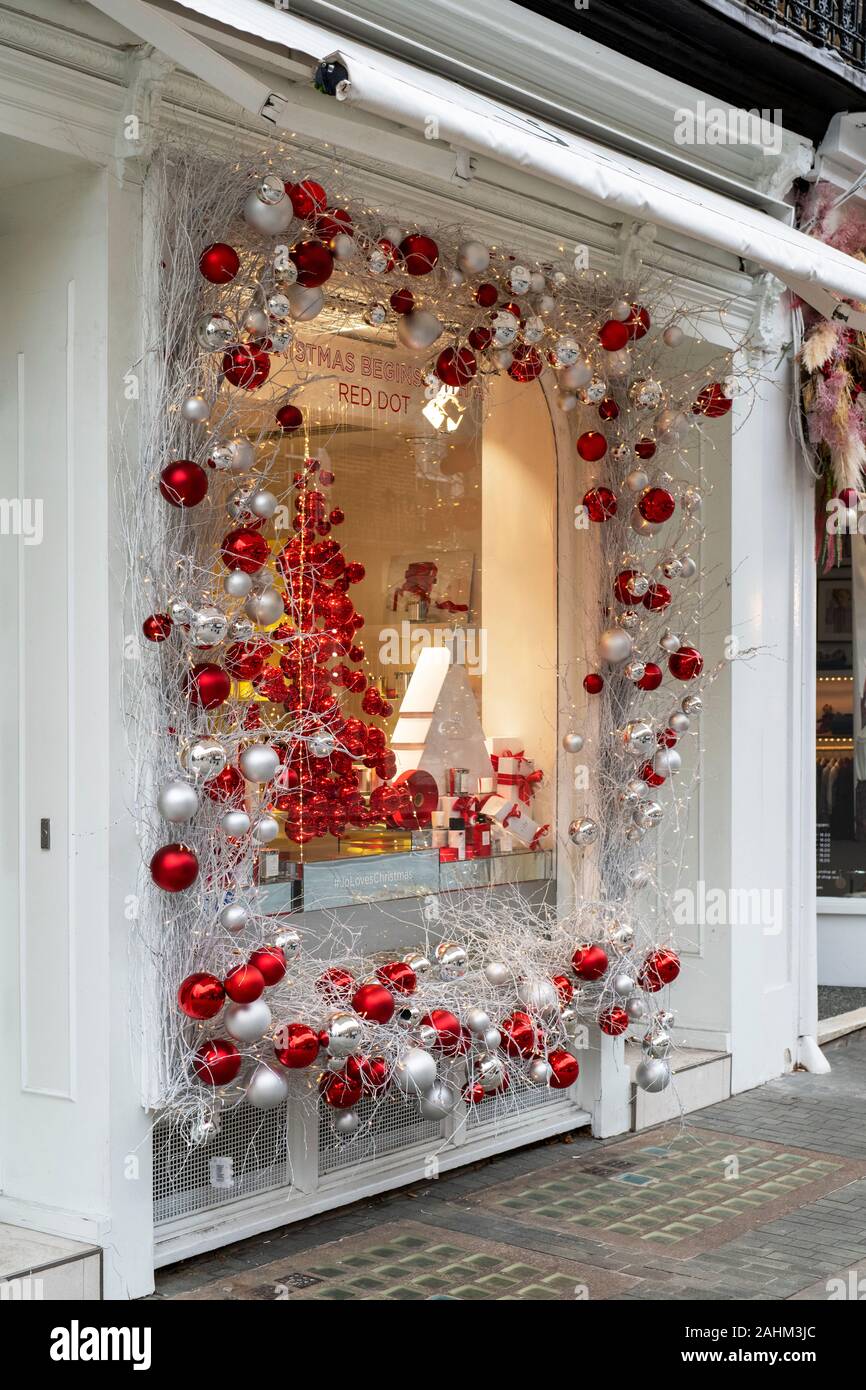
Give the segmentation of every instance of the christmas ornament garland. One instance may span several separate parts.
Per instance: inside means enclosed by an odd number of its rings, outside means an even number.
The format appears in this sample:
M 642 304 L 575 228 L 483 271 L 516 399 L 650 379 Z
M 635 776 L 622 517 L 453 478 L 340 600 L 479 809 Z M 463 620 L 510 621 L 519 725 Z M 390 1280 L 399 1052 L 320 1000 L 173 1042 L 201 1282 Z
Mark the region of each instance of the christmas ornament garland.
M 148 867 L 137 916 L 155 1006 L 142 1022 L 149 1053 L 148 1103 L 172 1113 L 190 1142 L 207 1142 L 225 1105 L 319 1104 L 347 1140 L 362 1126 L 360 1103 L 401 1097 L 431 1121 L 526 1085 L 565 1089 L 576 1082 L 585 1026 L 616 1038 L 632 1023 L 647 1028 L 639 1084 L 656 1091 L 669 1083 L 670 1016 L 657 999 L 680 972 L 669 925 L 640 910 L 639 893 L 657 883 L 640 844 L 665 818 L 663 795 L 682 767 L 679 745 L 702 709 L 697 682 L 711 678 L 698 645 L 697 585 L 701 500 L 683 453 L 687 432 L 727 415 L 736 387 L 728 356 L 717 372 L 665 368 L 684 335 L 667 286 L 618 284 L 494 249 L 472 235 L 402 225 L 331 191 L 314 171 L 215 171 L 170 152 L 152 170 L 162 209 L 158 307 L 141 445 L 148 476 L 123 498 L 141 649 L 128 700 L 140 773 L 136 807 Z M 579 675 L 587 721 L 562 737 L 566 757 L 590 750 L 595 778 L 585 806 L 560 837 L 561 853 L 596 856 L 600 892 L 563 914 L 531 907 L 516 890 L 470 891 L 433 907 L 413 951 L 371 957 L 335 931 L 332 958 L 306 946 L 304 920 L 268 916 L 261 901 L 257 858 L 282 828 L 296 846 L 355 827 L 411 823 L 412 804 L 381 725 L 393 708 L 367 676 L 353 589 L 365 571 L 340 545 L 339 477 L 307 446 L 303 375 L 290 358 L 296 327 L 313 322 L 361 325 L 417 355 L 427 401 L 456 395 L 462 408 L 483 410 L 485 386 L 501 372 L 527 390 L 542 377 L 564 412 L 584 415 L 573 449 L 584 501 L 575 516 L 576 542 L 594 545 L 601 593 L 591 620 L 595 651 L 582 672 L 560 672 L 566 687 Z M 298 451 L 289 488 L 277 488 L 275 453 L 288 439 Z M 361 767 L 376 775 L 372 793 L 362 792 Z M 280 508 L 288 516 L 288 540 L 275 529 Z

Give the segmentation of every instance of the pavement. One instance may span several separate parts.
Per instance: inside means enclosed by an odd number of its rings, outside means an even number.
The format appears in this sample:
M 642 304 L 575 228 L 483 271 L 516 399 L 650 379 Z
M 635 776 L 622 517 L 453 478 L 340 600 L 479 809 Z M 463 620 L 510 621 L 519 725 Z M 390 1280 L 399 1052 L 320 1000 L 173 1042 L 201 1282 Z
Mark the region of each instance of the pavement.
M 820 1076 L 797 1072 L 655 1129 L 599 1142 L 578 1131 L 220 1249 L 159 1271 L 154 1298 L 176 1300 L 564 1300 L 762 1300 L 866 1298 L 866 1029 L 828 1045 L 831 1073 Z

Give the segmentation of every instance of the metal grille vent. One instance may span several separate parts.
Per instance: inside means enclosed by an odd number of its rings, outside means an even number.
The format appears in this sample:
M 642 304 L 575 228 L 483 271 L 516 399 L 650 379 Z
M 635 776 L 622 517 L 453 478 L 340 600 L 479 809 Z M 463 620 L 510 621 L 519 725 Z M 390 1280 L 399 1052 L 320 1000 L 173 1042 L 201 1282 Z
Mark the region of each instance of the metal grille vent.
M 286 1105 L 264 1112 L 244 1104 L 224 1114 L 220 1132 L 205 1146 L 189 1149 L 182 1135 L 166 1123 L 158 1124 L 154 1132 L 153 1183 L 154 1221 L 158 1224 L 223 1205 L 248 1195 L 292 1184 L 287 1152 L 287 1109 Z

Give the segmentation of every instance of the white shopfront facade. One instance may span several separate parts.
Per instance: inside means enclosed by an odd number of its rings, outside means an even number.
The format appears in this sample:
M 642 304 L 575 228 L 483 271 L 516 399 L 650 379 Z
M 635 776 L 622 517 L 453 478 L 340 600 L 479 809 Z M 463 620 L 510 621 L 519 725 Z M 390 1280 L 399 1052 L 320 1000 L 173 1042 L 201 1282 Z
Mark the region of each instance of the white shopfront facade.
M 693 884 L 780 895 L 784 910 L 761 927 L 699 922 L 682 933 L 683 972 L 677 991 L 677 1043 L 730 1058 L 730 1089 L 741 1092 L 816 1056 L 813 727 L 814 689 L 812 490 L 789 433 L 790 366 L 779 349 L 789 336 L 777 281 L 745 257 L 788 266 L 791 283 L 813 280 L 854 295 L 857 271 L 833 254 L 821 266 L 786 229 L 780 197 L 811 160 L 801 140 L 785 136 L 776 154 L 724 145 L 684 151 L 673 142 L 674 112 L 701 96 L 512 8 L 485 0 L 469 18 L 456 3 L 403 6 L 401 38 L 381 34 L 382 47 L 416 65 L 417 87 L 400 95 L 407 69 L 357 63 L 354 105 L 312 90 L 312 62 L 353 43 L 333 5 L 308 8 L 337 38 L 321 52 L 278 34 L 295 16 L 246 0 L 248 13 L 263 12 L 262 32 L 231 30 L 213 21 L 231 2 L 159 11 L 194 48 L 158 28 L 167 56 L 140 7 L 119 5 L 128 25 L 71 0 L 33 0 L 26 9 L 0 8 L 0 170 L 6 317 L 2 358 L 3 496 L 45 499 L 43 544 L 1 537 L 0 564 L 7 601 L 2 737 L 2 1040 L 0 1220 L 102 1246 L 106 1297 L 135 1297 L 150 1291 L 154 1266 L 424 1175 L 424 1138 L 341 1172 L 310 1157 L 292 1184 L 191 1206 L 155 1224 L 153 1117 L 142 1108 L 129 957 L 128 896 L 140 859 L 131 812 L 130 762 L 119 693 L 126 630 L 113 461 L 128 376 L 142 356 L 139 290 L 148 149 L 161 132 L 224 150 L 258 149 L 270 128 L 229 98 L 277 92 L 283 137 L 301 150 L 337 152 L 370 196 L 422 222 L 463 222 L 479 235 L 542 257 L 554 247 L 588 246 L 591 264 L 612 274 L 623 256 L 662 269 L 695 305 L 725 305 L 731 335 L 749 337 L 762 368 L 759 400 L 735 402 L 732 428 L 700 462 L 713 486 L 709 561 L 731 577 L 705 643 L 719 657 L 730 634 L 755 657 L 729 664 L 704 729 Z M 622 1043 L 608 1038 L 584 1061 L 576 1097 L 549 1102 L 488 1131 L 480 1124 L 439 1161 L 442 1168 L 586 1123 L 599 1137 L 629 1129 L 634 1101 Z M 512 119 L 506 99 L 519 71 L 550 119 L 555 104 L 586 146 L 585 159 L 556 149 L 549 165 L 504 137 Z M 559 645 L 567 648 L 572 573 L 567 556 L 574 483 L 562 418 L 546 424 L 559 469 Z M 450 91 L 424 70 L 450 54 L 453 79 L 471 81 L 469 54 L 495 51 L 478 93 L 445 125 Z M 555 778 L 558 821 L 570 819 L 568 774 Z M 642 184 L 635 150 L 658 172 L 659 192 Z M 424 136 L 425 100 L 443 120 L 435 140 Z M 703 337 L 726 347 L 725 331 L 708 311 Z M 374 46 L 377 6 L 368 4 L 364 42 Z M 683 213 L 682 173 L 690 173 L 695 206 Z M 479 137 L 477 106 L 482 101 L 492 122 Z M 50 849 L 40 848 L 41 822 L 50 820 Z M 550 90 L 554 44 L 561 91 Z

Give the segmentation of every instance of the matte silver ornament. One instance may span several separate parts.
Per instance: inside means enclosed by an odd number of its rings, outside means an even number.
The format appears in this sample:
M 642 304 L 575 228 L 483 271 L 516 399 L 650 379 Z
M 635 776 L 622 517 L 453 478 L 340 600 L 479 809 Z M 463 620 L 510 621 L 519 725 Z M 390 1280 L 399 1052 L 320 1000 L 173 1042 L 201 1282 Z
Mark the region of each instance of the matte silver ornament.
M 200 424 L 208 421 L 213 406 L 204 396 L 196 394 L 186 399 L 181 406 L 181 414 L 187 422 Z
M 294 320 L 301 322 L 310 321 L 317 317 L 324 307 L 324 295 L 321 288 L 304 286 L 296 284 L 287 289 L 291 315 Z
M 468 956 L 465 948 L 458 943 L 450 942 L 440 942 L 435 949 L 435 957 L 439 970 L 439 975 L 442 980 L 449 981 L 454 981 L 465 975 L 468 965 Z
M 659 747 L 653 758 L 653 770 L 658 776 L 667 777 L 674 774 L 680 770 L 682 765 L 681 754 L 674 748 Z
M 205 649 L 217 645 L 225 639 L 228 631 L 228 619 L 222 611 L 214 606 L 205 606 L 193 612 L 188 627 L 187 638 L 193 647 Z
M 397 336 L 402 345 L 414 351 L 428 350 L 439 338 L 443 331 L 443 324 L 435 315 L 426 310 L 414 310 L 409 313 L 401 316 L 397 328 Z
M 630 997 L 626 1004 L 625 1008 L 631 1022 L 636 1022 L 640 1021 L 646 1016 L 646 1007 L 643 999 L 640 996 Z
M 393 1072 L 393 1081 L 397 1088 L 405 1094 L 419 1096 L 429 1092 L 437 1080 L 437 1063 L 431 1053 L 420 1048 L 410 1048 L 395 1065 Z
M 356 255 L 358 248 L 354 238 L 346 233 L 339 233 L 333 239 L 330 244 L 334 257 L 341 262 L 345 262 L 351 259 Z
M 271 1110 L 284 1103 L 288 1099 L 289 1087 L 285 1076 L 261 1063 L 254 1072 L 246 1088 L 246 1099 L 254 1108 L 262 1110 Z
M 626 840 L 632 844 L 640 843 L 646 834 L 646 830 L 638 825 L 632 824 L 627 828 L 625 836 Z
M 567 364 L 560 377 L 560 385 L 571 391 L 578 391 L 587 386 L 592 380 L 592 370 L 588 362 L 584 360 L 579 360 L 579 353 L 573 365 Z M 575 341 L 569 338 L 562 340 L 566 344 L 565 351 L 570 355 L 571 345 Z
M 482 242 L 475 240 L 466 240 L 459 245 L 457 253 L 457 262 L 461 270 L 468 276 L 480 275 L 487 269 L 490 263 L 490 251 Z
M 682 639 L 680 635 L 668 630 L 664 631 L 659 640 L 659 644 L 660 648 L 669 654 L 677 653 L 682 645 Z
M 260 591 L 251 593 L 244 602 L 244 611 L 256 624 L 266 627 L 278 622 L 284 613 L 284 604 L 280 592 L 273 586 L 269 586 Z
M 680 571 L 680 577 L 686 580 L 693 578 L 697 572 L 697 566 L 696 562 L 691 554 L 684 552 L 680 559 L 681 570 Z
M 492 1026 L 484 1035 L 484 1042 L 489 1052 L 494 1052 L 501 1046 L 502 1038 L 500 1030 Z
M 597 652 L 599 659 L 612 664 L 617 664 L 624 661 L 630 656 L 633 649 L 633 642 L 628 632 L 619 627 L 605 629 L 599 638 L 597 646 Z
M 562 746 L 565 751 L 571 754 L 575 754 L 580 752 L 584 745 L 584 737 L 580 734 L 576 732 L 568 732 L 563 737 L 562 742 Z
M 197 342 L 205 350 L 214 352 L 223 351 L 236 340 L 238 335 L 234 323 L 227 315 L 220 313 L 205 313 L 197 320 L 194 331 Z
M 251 823 L 249 815 L 243 810 L 233 809 L 224 812 L 219 821 L 220 827 L 223 833 L 232 838 L 240 838 L 249 832 Z
M 688 487 L 683 492 L 680 500 L 682 509 L 689 515 L 695 516 L 700 512 L 702 505 L 702 497 L 699 491 L 693 487 Z
M 625 485 L 629 491 L 635 494 L 640 494 L 645 490 L 649 483 L 649 478 L 647 473 L 642 469 L 634 469 L 625 477 Z
M 649 865 L 645 864 L 634 864 L 627 871 L 626 877 L 631 887 L 637 890 L 641 890 L 650 884 L 652 877 L 652 871 Z
M 650 1093 L 657 1093 L 666 1089 L 671 1080 L 670 1066 L 666 1061 L 659 1059 L 643 1058 L 636 1068 L 635 1075 L 635 1082 L 640 1089 Z
M 218 921 L 222 928 L 233 933 L 239 932 L 246 926 L 249 916 L 247 908 L 239 903 L 231 903 L 225 905 L 218 914 Z
M 268 815 L 262 815 L 253 827 L 253 839 L 259 844 L 268 844 L 278 837 L 280 830 L 279 824 L 275 817 Z
M 246 747 L 241 753 L 239 759 L 239 767 L 246 780 L 258 783 L 265 783 L 271 781 L 278 771 L 280 764 L 279 756 L 275 750 L 267 744 L 255 743 Z
M 558 408 L 563 412 L 568 413 L 574 410 L 578 404 L 578 399 L 575 394 L 568 392 L 564 394 L 560 393 L 557 399 Z
M 242 214 L 247 224 L 260 233 L 267 235 L 279 235 L 289 228 L 294 216 L 291 200 L 286 196 L 274 205 L 262 201 L 257 190 L 252 190 L 243 204 Z
M 173 780 L 163 785 L 159 791 L 157 801 L 158 810 L 165 820 L 171 823 L 181 823 L 189 821 L 197 813 L 200 803 L 198 794 L 190 783 L 182 780 Z
M 339 1136 L 346 1137 L 355 1133 L 360 1125 L 360 1118 L 356 1111 L 349 1109 L 343 1109 L 335 1113 L 333 1121 L 334 1129 Z
M 253 305 L 247 310 L 242 323 L 244 331 L 254 339 L 263 339 L 268 335 L 270 326 L 268 317 L 264 309 L 258 305 Z
M 346 1057 L 356 1050 L 362 1036 L 363 1026 L 361 1018 L 351 1011 L 336 1010 L 330 1013 L 324 1021 L 324 1030 L 328 1035 L 328 1050 L 333 1057 Z
M 615 976 L 612 983 L 614 992 L 619 998 L 627 998 L 631 996 L 636 988 L 635 981 L 632 977 L 624 973 Z
M 581 848 L 585 848 L 595 843 L 599 835 L 599 828 L 597 823 L 589 817 L 582 817 L 571 822 L 568 830 L 569 838 L 573 844 Z
M 627 724 L 622 733 L 622 741 L 626 749 L 633 755 L 637 757 L 644 757 L 656 747 L 656 739 L 654 731 L 650 724 L 642 720 L 634 720 Z
M 667 408 L 659 412 L 654 421 L 654 428 L 656 437 L 660 442 L 676 444 L 682 442 L 688 434 L 691 424 L 690 418 L 681 411 Z
M 223 1022 L 226 1032 L 237 1041 L 245 1043 L 257 1042 L 268 1031 L 272 1023 L 271 1010 L 262 998 L 245 1004 L 239 1003 L 231 1004 L 225 1012 Z
M 254 466 L 256 458 L 255 447 L 251 441 L 242 436 L 236 436 L 228 441 L 227 446 L 230 462 L 231 471 L 240 473 L 249 471 Z
M 255 517 L 266 520 L 272 518 L 278 505 L 276 496 L 267 489 L 257 487 L 248 500 L 248 510 Z
M 196 780 L 210 781 L 224 769 L 228 760 L 226 752 L 222 745 L 211 739 L 203 739 L 195 742 L 182 754 L 181 762 L 185 769 L 193 775 Z
M 641 778 L 631 778 L 626 785 L 626 789 L 634 793 L 638 800 L 645 799 L 649 792 L 648 784 Z
M 486 962 L 483 968 L 483 972 L 489 984 L 495 987 L 500 987 L 508 983 L 512 976 L 512 969 L 502 962 Z
M 650 800 L 639 804 L 634 813 L 634 819 L 637 826 L 645 830 L 653 828 L 659 824 L 663 817 L 663 807 L 656 801 Z
M 233 570 L 227 572 L 223 580 L 223 586 L 225 593 L 231 597 L 241 598 L 246 596 L 252 589 L 252 576 L 241 570 Z
M 537 979 L 521 981 L 517 989 L 518 1000 L 528 1012 L 544 1017 L 550 1017 L 558 1011 L 560 1001 L 558 992 L 555 985 L 549 980 Z
M 689 716 L 698 716 L 702 712 L 703 706 L 702 697 L 696 694 L 692 694 L 685 697 L 681 702 L 683 712 Z
M 443 1081 L 438 1080 L 426 1091 L 418 1096 L 419 1108 L 422 1118 L 430 1120 L 439 1120 L 451 1113 L 456 1107 L 459 1101 L 459 1094 L 456 1089 Z
M 529 1066 L 527 1075 L 530 1082 L 537 1085 L 548 1085 L 553 1074 L 550 1064 L 544 1058 L 534 1058 Z
M 667 727 L 669 728 L 679 736 L 687 732 L 690 728 L 690 721 L 688 715 L 683 711 L 678 709 L 671 712 L 667 720 Z
M 641 535 L 651 535 L 658 531 L 663 523 L 655 523 L 648 520 L 643 516 L 636 506 L 632 511 L 629 518 L 629 524 L 632 530 Z
M 684 336 L 683 330 L 677 324 L 671 324 L 664 329 L 662 336 L 665 345 L 670 348 L 676 348 L 682 343 Z
M 632 312 L 631 305 L 628 301 L 622 299 L 614 304 L 610 311 L 610 317 L 615 320 L 621 322 L 628 320 Z
M 491 1020 L 486 1011 L 479 1007 L 472 1007 L 464 1014 L 464 1022 L 471 1032 L 483 1037 L 491 1026 Z

